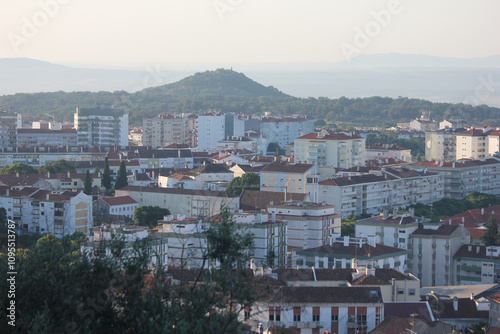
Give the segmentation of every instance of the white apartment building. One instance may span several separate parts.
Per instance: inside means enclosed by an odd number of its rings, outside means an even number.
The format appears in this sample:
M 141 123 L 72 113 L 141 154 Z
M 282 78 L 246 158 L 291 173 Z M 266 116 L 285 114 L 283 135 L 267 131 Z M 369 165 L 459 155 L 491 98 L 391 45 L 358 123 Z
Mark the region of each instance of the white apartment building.
M 260 131 L 262 135 L 266 137 L 268 143 L 276 143 L 283 149 L 285 149 L 286 145 L 293 142 L 297 138 L 306 134 L 314 132 L 314 120 L 308 116 L 288 116 L 286 117 L 262 117 L 260 124 L 261 129 Z
M 427 224 L 423 226 L 421 224 L 410 236 L 410 241 L 409 248 L 411 252 L 409 256 L 408 270 L 421 280 L 422 286 L 441 286 L 454 285 L 455 268 L 453 266 L 453 257 L 458 250 L 462 245 L 470 243 L 470 232 L 461 225 L 433 225 Z
M 175 114 L 177 115 L 170 114 L 162 115 L 160 114 L 144 118 L 143 123 L 143 132 L 142 141 L 144 146 L 164 147 L 176 143 L 192 145 L 192 133 L 196 128 L 192 127 L 196 124 L 189 121 L 188 115 L 184 114 Z
M 92 225 L 92 197 L 80 192 L 59 191 L 43 190 L 38 188 L 24 187 L 16 187 L 0 186 L 0 207 L 4 207 L 7 213 L 7 218 L 15 221 L 18 229 L 23 232 L 47 234 L 48 233 L 53 234 L 58 237 L 62 237 L 66 235 L 70 235 L 76 232 L 81 232 L 87 235 Z
M 277 161 L 268 165 L 261 170 L 260 187 L 260 191 L 284 192 L 286 191 L 290 193 L 307 193 L 306 185 L 310 183 L 310 179 L 314 179 L 315 184 L 317 185 L 318 176 L 317 173 L 317 166 L 312 164 L 290 164 L 285 162 Z
M 211 151 L 217 149 L 217 143 L 225 138 L 225 119 L 226 119 L 224 114 L 206 113 L 208 114 L 198 115 L 198 151 Z
M 469 123 L 467 120 L 463 119 L 457 119 L 453 120 L 444 120 L 440 122 L 439 123 L 439 129 L 458 129 L 467 127 Z
M 453 285 L 489 284 L 496 284 L 500 283 L 500 247 L 496 246 L 472 245 L 462 245 L 454 255 L 453 258 L 453 266 L 454 272 L 453 281 Z
M 121 253 L 122 259 L 127 256 L 131 258 L 139 256 L 134 249 L 134 245 L 137 240 L 145 240 L 148 246 L 149 266 L 154 267 L 161 266 L 166 268 L 169 265 L 167 255 L 168 247 L 165 239 L 150 235 L 146 226 L 121 226 L 112 224 L 110 225 L 92 227 L 92 232 L 88 242 L 81 246 L 81 253 L 86 255 L 90 259 L 101 256 L 113 258 L 112 245 L 112 240 L 120 240 L 125 242 Z
M 322 130 L 323 131 L 309 133 L 295 139 L 294 144 L 294 157 L 296 163 L 303 163 L 314 164 L 320 166 L 328 166 L 344 168 L 349 168 L 359 166 L 364 166 L 366 157 L 365 139 L 354 135 L 342 133 L 332 133 Z
M 418 224 L 422 220 L 413 216 L 413 209 L 409 209 L 411 210 L 410 214 L 398 215 L 397 209 L 394 209 L 392 215 L 388 214 L 389 209 L 384 209 L 383 214 L 364 219 L 357 220 L 355 224 L 355 233 L 357 237 L 376 238 L 376 243 L 403 249 L 409 249 L 409 239 L 411 234 L 418 228 Z
M 462 199 L 474 192 L 479 192 L 496 195 L 500 195 L 500 158 L 494 157 L 478 160 L 473 160 L 465 159 L 454 162 L 432 161 L 423 161 L 408 165 L 406 167 L 420 172 L 427 171 L 434 173 L 438 173 L 442 175 L 444 179 L 444 196 L 450 198 Z
M 51 146 L 55 147 L 66 146 L 77 146 L 77 131 L 74 129 L 54 130 L 44 129 L 18 129 L 18 146 L 24 147 L 45 146 Z
M 385 208 L 407 206 L 418 203 L 428 204 L 443 198 L 444 192 L 443 176 L 438 173 L 425 171 L 416 171 L 403 168 L 387 168 L 367 174 L 334 178 L 319 182 L 317 193 L 318 202 L 323 202 L 330 205 L 334 205 L 344 219 L 350 214 L 359 215 L 363 213 L 377 214 Z
M 407 149 L 398 145 L 394 144 L 387 145 L 373 145 L 366 147 L 366 160 L 373 159 L 397 159 L 401 161 L 408 162 L 412 162 L 411 149 Z
M 370 266 L 374 268 L 392 268 L 402 273 L 406 272 L 407 267 L 406 264 L 407 256 L 410 252 L 407 250 L 376 243 L 375 238 L 351 238 L 347 236 L 343 237 L 337 235 L 332 238 L 333 243 L 317 247 L 292 251 L 292 267 L 305 268 L 326 268 L 345 269 Z
M 272 215 L 273 219 L 284 221 L 288 224 L 288 246 L 303 248 L 311 248 L 329 244 L 331 237 L 335 234 L 340 234 L 341 222 L 340 215 L 335 212 L 334 206 L 330 205 L 322 205 L 313 203 L 299 202 L 291 202 L 279 205 L 268 205 L 268 212 Z
M 455 161 L 457 155 L 456 138 L 458 132 L 462 132 L 461 129 L 446 129 L 438 131 L 425 132 L 425 160 L 430 161 L 434 160 L 445 161 Z
M 22 128 L 22 114 L 11 113 L 0 109 L 0 147 L 17 147 L 17 133 L 18 129 Z
M 231 136 L 227 138 L 219 141 L 218 140 L 217 146 L 217 150 L 247 150 L 251 152 L 257 152 L 258 145 L 256 141 L 252 139 L 246 137 L 240 136 Z
M 495 155 L 499 156 L 500 154 L 500 131 L 496 130 L 491 131 L 487 132 L 487 143 L 488 151 L 489 156 L 495 156 Z
M 481 129 L 471 129 L 466 131 L 457 133 L 456 138 L 456 159 L 472 159 L 476 160 L 484 158 L 488 156 L 488 137 L 486 133 Z
M 114 109 L 112 105 L 101 105 L 96 105 L 96 108 L 81 108 L 77 107 L 74 116 L 74 126 L 77 131 L 78 137 L 78 145 L 95 146 L 119 146 L 123 147 L 128 146 L 128 115 L 122 111 Z

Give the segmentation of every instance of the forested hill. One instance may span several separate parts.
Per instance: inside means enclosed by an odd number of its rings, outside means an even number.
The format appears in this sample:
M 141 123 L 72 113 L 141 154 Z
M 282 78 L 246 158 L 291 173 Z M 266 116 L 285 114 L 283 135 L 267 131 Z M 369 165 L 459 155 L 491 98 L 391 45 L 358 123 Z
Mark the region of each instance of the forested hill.
M 446 103 L 433 103 L 429 101 L 402 97 L 395 99 L 383 97 L 356 98 L 352 99 L 342 97 L 337 99 L 319 98 L 296 98 L 285 94 L 273 87 L 266 87 L 235 71 L 219 69 L 196 74 L 174 83 L 147 89 L 131 94 L 124 91 L 106 92 L 60 92 L 6 95 L 0 97 L 0 108 L 13 110 L 22 114 L 24 118 L 49 119 L 46 114 L 54 115 L 57 120 L 72 121 L 76 106 L 89 107 L 99 103 L 108 103 L 129 113 L 130 124 L 142 124 L 143 117 L 160 113 L 205 112 L 208 108 L 228 112 L 259 114 L 268 111 L 275 115 L 300 114 L 310 115 L 316 119 L 322 119 L 356 125 L 394 125 L 398 122 L 407 122 L 420 116 L 422 111 L 430 109 L 432 118 L 438 120 L 456 118 L 464 118 L 470 120 L 472 124 L 479 125 L 488 124 L 492 126 L 500 126 L 500 109 L 483 105 L 475 107 L 469 105 Z

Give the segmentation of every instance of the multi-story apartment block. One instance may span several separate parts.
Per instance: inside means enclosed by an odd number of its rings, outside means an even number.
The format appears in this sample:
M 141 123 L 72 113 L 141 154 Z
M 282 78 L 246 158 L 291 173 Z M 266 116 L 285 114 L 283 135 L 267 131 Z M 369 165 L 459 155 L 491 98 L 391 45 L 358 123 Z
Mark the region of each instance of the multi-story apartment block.
M 240 136 L 239 137 L 235 136 L 232 136 L 225 139 L 218 141 L 217 146 L 217 150 L 247 150 L 251 152 L 257 152 L 258 146 L 257 142 L 254 140 L 246 137 Z
M 276 143 L 283 149 L 285 149 L 286 145 L 293 142 L 297 138 L 306 134 L 312 133 L 314 130 L 314 122 L 312 118 L 308 116 L 289 116 L 285 117 L 262 117 L 260 124 L 260 131 L 267 139 L 267 143 Z
M 272 295 L 257 301 L 251 309 L 245 309 L 245 313 L 239 315 L 240 320 L 251 326 L 252 330 L 258 332 L 260 328 L 271 333 L 279 333 L 282 329 L 287 333 L 303 334 L 308 333 L 322 333 L 326 331 L 330 333 L 366 333 L 371 331 L 384 320 L 384 301 L 379 287 L 320 287 L 302 286 L 298 287 L 284 286 L 276 290 Z
M 329 244 L 332 236 L 340 233 L 341 223 L 340 215 L 336 214 L 334 206 L 328 205 L 324 205 L 302 202 L 290 202 L 280 205 L 268 205 L 268 212 L 277 219 L 288 223 L 288 246 L 303 248 L 311 248 Z
M 226 138 L 225 133 L 226 133 L 225 126 L 226 118 L 224 114 L 206 113 L 208 114 L 198 115 L 198 151 L 211 151 L 217 149 L 217 142 Z
M 457 251 L 462 245 L 470 243 L 470 232 L 465 229 L 462 225 L 458 226 L 454 225 L 434 225 L 426 224 L 425 227 L 421 224 L 410 236 L 409 248 L 411 252 L 409 256 L 408 270 L 420 279 L 423 286 L 431 286 L 452 285 L 454 281 L 454 276 L 453 257 Z
M 500 283 L 500 247 L 496 246 L 462 245 L 454 255 L 453 258 L 453 270 L 455 275 L 453 277 L 453 285 L 487 284 L 496 284 Z
M 128 146 L 128 114 L 116 109 L 109 105 L 97 105 L 96 108 L 81 108 L 77 107 L 74 116 L 74 125 L 78 135 L 78 145 L 95 146 L 119 146 L 123 147 Z
M 13 113 L 6 111 L 0 109 L 0 147 L 17 147 L 17 133 L 18 129 L 22 128 L 22 115 L 20 114 Z
M 407 149 L 398 145 L 394 144 L 385 144 L 381 145 L 371 145 L 366 148 L 366 159 L 397 159 L 401 161 L 408 162 L 412 162 L 411 149 Z
M 24 187 L 16 187 L 0 186 L 0 207 L 6 208 L 7 218 L 15 221 L 18 229 L 23 232 L 38 233 L 44 234 L 49 233 L 60 237 L 78 232 L 88 234 L 89 230 L 92 226 L 92 197 L 80 192 L 59 191 L 43 190 L 38 188 Z
M 496 195 L 500 194 L 500 158 L 494 157 L 478 160 L 471 160 L 465 159 L 454 162 L 432 161 L 423 161 L 408 165 L 405 167 L 418 171 L 427 171 L 441 174 L 444 178 L 444 196 L 450 198 L 462 199 L 474 192 L 479 192 Z
M 193 168 L 194 164 L 194 160 L 193 153 L 189 147 L 185 144 L 177 145 L 179 144 L 173 144 L 161 149 L 154 149 L 145 146 L 141 147 L 137 147 L 136 151 L 140 165 L 144 168 Z
M 484 158 L 488 156 L 488 138 L 487 134 L 481 129 L 472 129 L 457 133 L 456 138 L 456 159 L 473 159 L 475 160 Z
M 359 215 L 363 213 L 377 214 L 385 208 L 407 206 L 418 203 L 428 204 L 443 198 L 444 194 L 443 176 L 438 173 L 423 171 L 415 171 L 404 168 L 386 168 L 369 174 L 341 177 L 330 179 L 319 182 L 317 193 L 318 202 L 323 202 L 335 206 L 344 219 L 350 214 Z
M 383 215 L 374 216 L 365 219 L 357 220 L 355 224 L 355 233 L 357 237 L 375 237 L 378 244 L 392 246 L 403 249 L 408 249 L 410 236 L 418 227 L 418 223 L 422 221 L 417 217 L 415 217 L 411 211 L 409 215 L 398 215 L 396 208 L 392 215 L 388 215 L 388 209 L 384 209 Z
M 122 257 L 135 257 L 139 256 L 134 246 L 137 240 L 145 240 L 148 247 L 147 249 L 149 261 L 149 266 L 154 267 L 160 266 L 165 268 L 169 265 L 167 256 L 168 246 L 165 239 L 149 234 L 148 228 L 144 226 L 121 226 L 112 224 L 112 225 L 99 226 L 92 228 L 92 234 L 89 238 L 88 242 L 81 246 L 81 253 L 92 259 L 98 256 L 104 256 L 109 258 L 113 258 L 112 245 L 113 241 L 118 240 L 123 241 L 121 252 L 122 260 L 126 260 Z
M 191 144 L 191 130 L 194 129 L 190 127 L 187 115 L 181 114 L 174 115 L 170 114 L 166 115 L 156 115 L 148 117 L 143 120 L 143 137 L 142 141 L 144 146 L 164 147 L 174 143 Z
M 140 206 L 154 205 L 169 209 L 171 213 L 175 215 L 180 214 L 189 217 L 210 217 L 219 213 L 222 204 L 230 210 L 239 210 L 239 197 L 230 195 L 225 192 L 183 189 L 160 188 L 154 187 L 127 186 L 116 191 L 115 196 L 130 196 L 138 202 Z
M 74 129 L 57 130 L 41 129 L 18 129 L 18 146 L 24 147 L 45 146 L 51 146 L 55 147 L 66 146 L 77 146 L 77 131 Z
M 440 122 L 439 123 L 439 129 L 458 129 L 467 127 L 469 122 L 467 120 L 463 119 L 457 119 L 453 120 L 444 120 Z
M 489 156 L 499 156 L 500 154 L 500 131 L 496 130 L 491 131 L 487 132 L 487 143 L 488 151 L 487 151 Z
M 357 166 L 364 166 L 366 156 L 365 139 L 354 135 L 342 133 L 332 133 L 322 130 L 323 131 L 310 133 L 302 136 L 295 139 L 294 144 L 294 154 L 295 162 L 300 163 L 304 163 L 315 164 L 319 166 L 329 166 L 343 168 L 349 168 Z
M 429 132 L 425 132 L 425 160 L 430 161 L 434 160 L 447 161 L 455 161 L 457 153 L 456 144 L 456 137 L 458 132 L 464 132 L 461 128 L 457 129 L 444 129 L 436 131 Z
M 410 252 L 407 250 L 375 243 L 375 238 L 351 238 L 347 237 L 334 237 L 332 243 L 318 247 L 292 251 L 292 267 L 307 268 L 307 267 L 324 268 L 334 268 L 338 269 L 371 266 L 374 268 L 391 268 L 403 273 L 406 272 L 407 266 L 406 264 L 407 256 Z
M 315 178 L 314 182 L 317 186 L 318 179 L 317 170 L 317 166 L 312 164 L 290 164 L 285 162 L 277 161 L 268 165 L 261 170 L 260 187 L 260 191 L 284 192 L 299 193 L 306 193 L 306 185 L 311 182 L 310 179 Z

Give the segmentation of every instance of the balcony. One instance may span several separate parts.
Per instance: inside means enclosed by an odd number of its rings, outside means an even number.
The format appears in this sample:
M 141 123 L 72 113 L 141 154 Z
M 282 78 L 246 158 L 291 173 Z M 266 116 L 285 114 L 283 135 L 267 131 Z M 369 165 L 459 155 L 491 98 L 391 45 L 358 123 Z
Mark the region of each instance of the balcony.
M 283 325 L 284 324 L 280 321 L 268 321 L 267 326 L 269 328 L 281 328 Z
M 293 323 L 293 327 L 300 328 L 322 328 L 324 327 L 322 322 L 314 321 L 310 321 L 312 322 L 295 322 Z M 274 323 L 276 323 L 275 321 Z

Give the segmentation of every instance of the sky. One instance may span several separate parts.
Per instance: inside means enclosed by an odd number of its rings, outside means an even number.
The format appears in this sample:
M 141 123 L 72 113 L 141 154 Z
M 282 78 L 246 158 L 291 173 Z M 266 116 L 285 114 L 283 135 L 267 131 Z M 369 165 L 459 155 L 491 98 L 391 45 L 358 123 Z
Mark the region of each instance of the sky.
M 2 0 L 0 15 L 0 58 L 27 57 L 62 64 L 93 64 L 111 67 L 124 67 L 136 64 L 170 63 L 326 63 L 343 61 L 361 54 L 381 54 L 392 53 L 415 54 L 461 58 L 485 57 L 500 54 L 500 45 L 496 36 L 500 31 L 500 1 L 496 0 L 430 0 L 383 0 L 188 0 Z

